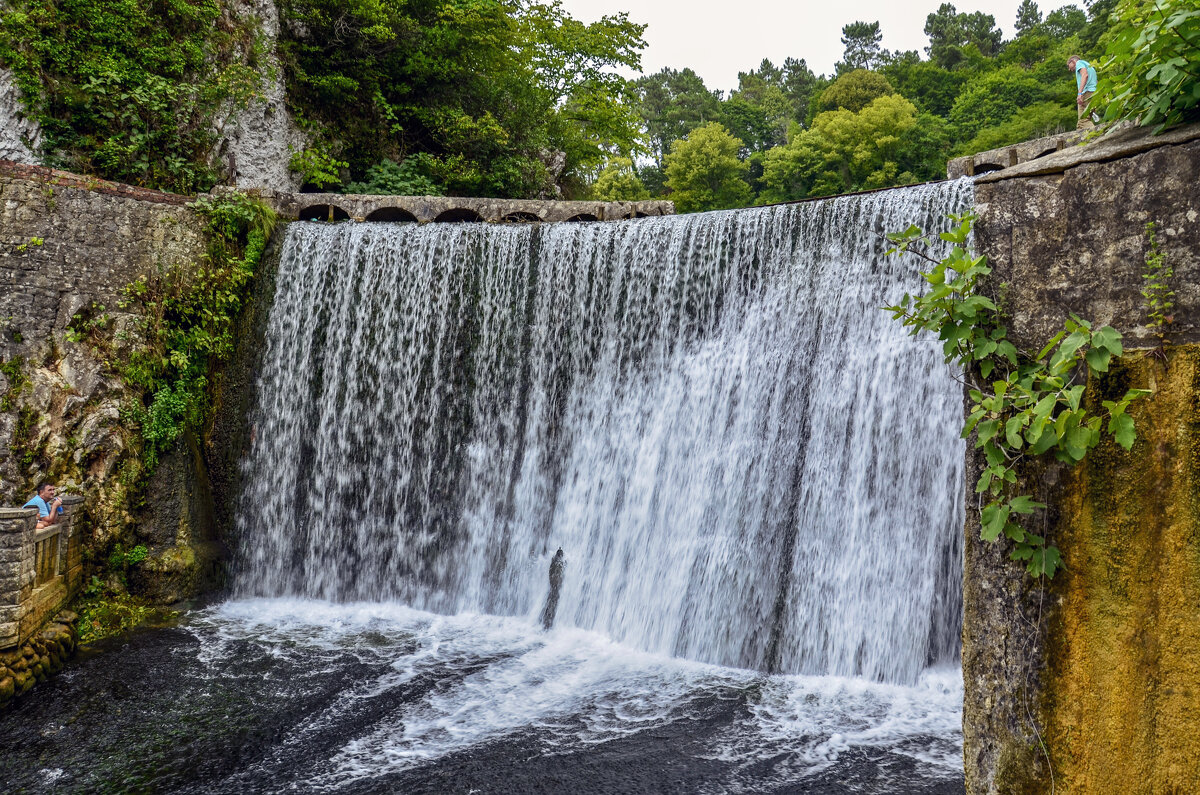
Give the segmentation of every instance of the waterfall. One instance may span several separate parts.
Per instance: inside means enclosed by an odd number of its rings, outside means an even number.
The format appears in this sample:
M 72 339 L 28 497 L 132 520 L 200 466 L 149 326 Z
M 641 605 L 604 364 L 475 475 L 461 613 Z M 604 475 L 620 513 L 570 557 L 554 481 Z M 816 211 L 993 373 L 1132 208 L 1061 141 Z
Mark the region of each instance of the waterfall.
M 522 616 L 541 628 L 554 554 L 562 548 L 554 625 L 593 629 L 634 648 L 728 666 L 787 673 L 836 674 L 911 684 L 929 664 L 956 660 L 961 609 L 962 443 L 958 438 L 962 396 L 937 342 L 912 338 L 880 308 L 921 287 L 917 260 L 884 256 L 883 234 L 917 224 L 935 232 L 971 204 L 970 182 L 958 181 L 794 205 L 612 223 L 530 225 L 293 223 L 287 230 L 263 355 L 239 527 L 242 548 L 236 588 L 244 595 L 297 595 L 340 601 L 395 601 L 430 612 Z

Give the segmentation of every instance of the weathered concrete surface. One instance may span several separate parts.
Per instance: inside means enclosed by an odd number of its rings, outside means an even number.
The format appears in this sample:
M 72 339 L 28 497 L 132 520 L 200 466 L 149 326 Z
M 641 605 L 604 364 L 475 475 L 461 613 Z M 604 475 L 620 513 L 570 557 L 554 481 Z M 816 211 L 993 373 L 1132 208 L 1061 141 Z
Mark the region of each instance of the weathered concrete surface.
M 150 552 L 141 586 L 155 599 L 170 600 L 192 595 L 211 579 L 212 564 L 221 554 L 212 537 L 211 509 L 201 504 L 210 497 L 204 485 L 203 462 L 184 447 L 163 460 L 143 506 L 131 506 L 127 483 L 119 475 L 123 463 L 135 453 L 139 440 L 121 419 L 122 407 L 137 399 L 106 363 L 109 353 L 136 344 L 136 318 L 121 307 L 126 287 L 141 277 L 170 264 L 190 265 L 204 256 L 205 242 L 200 222 L 183 197 L 7 163 L 0 165 L 0 382 L 0 501 L 21 505 L 41 478 L 74 488 L 88 497 L 82 518 L 87 545 L 100 553 L 118 536 L 126 543 L 146 542 Z M 87 321 L 108 316 L 101 330 L 89 331 Z M 177 494 L 179 483 L 190 487 Z M 192 568 L 182 572 L 181 561 Z
M 292 219 L 312 217 L 321 220 L 328 220 L 328 208 L 334 208 L 334 221 L 347 217 L 357 220 L 376 220 L 372 215 L 392 211 L 391 215 L 377 220 L 404 220 L 422 222 L 469 220 L 489 222 L 553 222 L 587 220 L 602 221 L 675 214 L 673 202 L 663 200 L 626 202 L 516 200 L 476 198 L 386 196 L 304 193 L 280 194 L 262 193 L 263 199 L 272 205 L 282 217 Z M 406 217 L 394 217 L 397 210 Z
M 1151 343 L 1141 294 L 1147 247 L 1146 222 L 1156 222 L 1160 244 L 1175 268 L 1176 312 L 1170 331 L 1173 342 L 1200 341 L 1200 125 L 1172 137 L 1185 140 L 1173 146 L 1167 136 L 1139 139 L 1139 146 L 1157 142 L 1157 148 L 1117 160 L 1084 161 L 1060 172 L 1019 179 L 980 178 L 976 183 L 976 242 L 996 270 L 996 281 L 1007 282 L 1013 333 L 1032 348 L 1049 337 L 1070 311 L 1101 324 L 1115 325 L 1137 342 Z
M 35 121 L 26 117 L 20 90 L 15 84 L 12 73 L 8 68 L 0 67 L 0 159 L 15 161 L 27 164 L 35 164 L 39 162 L 37 150 L 41 137 L 40 129 Z
M 1032 466 L 1021 472 L 1022 491 L 1049 505 L 1033 525 L 1061 549 L 1067 566 L 1046 590 L 1027 577 L 1002 546 L 980 541 L 977 514 L 968 510 L 964 559 L 964 755 L 968 793 L 1048 792 L 1053 784 L 1059 792 L 1200 792 L 1198 723 L 1200 639 L 1200 528 L 1196 527 L 1198 485 L 1195 406 L 1200 404 L 1197 348 L 1200 330 L 1200 141 L 1192 128 L 1166 137 L 1130 139 L 1119 149 L 1095 150 L 1052 173 L 1012 178 L 1011 169 L 976 180 L 976 246 L 994 266 L 993 285 L 1004 283 L 1010 333 L 1022 347 L 1039 349 L 1071 312 L 1123 331 L 1130 354 L 1089 391 L 1088 400 L 1108 399 L 1130 387 L 1156 388 L 1159 394 L 1134 408 L 1141 438 L 1129 455 L 1106 441 L 1079 470 L 1067 471 L 1056 464 Z M 1147 327 L 1141 292 L 1148 243 L 1143 226 L 1155 220 L 1161 249 L 1175 270 L 1176 311 L 1168 332 L 1168 364 L 1145 354 L 1159 342 Z M 969 454 L 967 500 L 972 506 L 979 461 Z

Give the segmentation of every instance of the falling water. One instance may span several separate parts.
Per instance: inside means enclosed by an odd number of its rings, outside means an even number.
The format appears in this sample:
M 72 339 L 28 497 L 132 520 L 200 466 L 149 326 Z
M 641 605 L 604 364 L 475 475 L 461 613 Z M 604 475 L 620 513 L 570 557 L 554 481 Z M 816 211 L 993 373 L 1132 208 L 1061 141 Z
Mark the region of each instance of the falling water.
M 565 552 L 554 625 L 596 631 L 628 646 L 706 663 L 794 674 L 830 674 L 912 684 L 928 665 L 956 659 L 959 616 L 962 451 L 956 434 L 961 396 L 936 342 L 910 338 L 880 307 L 921 286 L 915 261 L 886 256 L 882 233 L 917 225 L 937 230 L 971 202 L 970 182 L 955 182 L 786 206 L 614 223 L 537 225 L 292 224 L 288 230 L 267 334 L 240 530 L 243 552 L 238 586 L 243 596 L 301 596 L 338 601 L 393 601 L 441 615 L 476 613 L 521 617 L 540 627 L 550 589 L 548 571 L 558 548 Z

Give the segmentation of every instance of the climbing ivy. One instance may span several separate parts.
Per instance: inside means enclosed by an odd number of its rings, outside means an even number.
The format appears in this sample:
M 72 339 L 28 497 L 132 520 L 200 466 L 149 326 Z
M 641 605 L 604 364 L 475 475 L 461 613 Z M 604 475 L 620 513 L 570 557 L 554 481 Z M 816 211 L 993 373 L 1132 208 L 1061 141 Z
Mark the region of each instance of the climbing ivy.
M 1069 466 L 1080 462 L 1107 432 L 1127 451 L 1136 439 L 1135 423 L 1127 410 L 1133 401 L 1151 393 L 1147 390 L 1131 389 L 1119 400 L 1102 402 L 1103 412 L 1092 413 L 1082 404 L 1087 380 L 1108 371 L 1112 357 L 1123 355 L 1122 335 L 1110 326 L 1097 327 L 1074 315 L 1037 353 L 1022 350 L 1010 339 L 997 303 L 982 292 L 982 281 L 992 272 L 984 256 L 974 256 L 968 249 L 974 214 L 950 215 L 956 226 L 939 238 L 953 246 L 950 254 L 938 260 L 926 253 L 930 241 L 916 225 L 888 237 L 895 245 L 888 253 L 910 253 L 921 257 L 934 266 L 922 274 L 931 288 L 922 295 L 905 294 L 899 304 L 884 308 L 914 334 L 935 333 L 942 342 L 945 359 L 960 366 L 968 387 L 970 409 L 962 431 L 963 439 L 975 434 L 975 448 L 981 451 L 986 462 L 975 489 L 985 502 L 980 509 L 981 538 L 995 543 L 1003 536 L 1012 543 L 1012 559 L 1024 562 L 1030 575 L 1052 577 L 1063 564 L 1059 550 L 1025 525 L 1023 518 L 1046 506 L 1018 490 L 1018 468 L 1027 460 L 1050 455 Z
M 1142 274 L 1143 286 L 1141 293 L 1144 299 L 1147 315 L 1147 327 L 1155 333 L 1159 340 L 1159 351 L 1165 346 L 1166 326 L 1173 322 L 1173 313 L 1175 292 L 1171 285 L 1174 277 L 1173 267 L 1167 260 L 1158 243 L 1156 223 L 1152 221 L 1146 224 L 1145 231 L 1148 242 L 1148 250 L 1145 257 L 1146 271 Z
M 236 192 L 218 197 L 202 197 L 191 207 L 205 220 L 208 245 L 204 261 L 187 267 L 171 266 L 133 283 L 126 289 L 127 305 L 136 306 L 141 342 L 117 363 L 124 381 L 142 390 L 144 400 L 126 411 L 127 416 L 140 430 L 145 444 L 142 460 L 146 473 L 153 470 L 160 456 L 187 429 L 197 430 L 207 417 L 209 381 L 213 367 L 229 358 L 234 348 L 234 321 L 249 296 L 250 283 L 275 223 L 275 213 L 260 201 Z

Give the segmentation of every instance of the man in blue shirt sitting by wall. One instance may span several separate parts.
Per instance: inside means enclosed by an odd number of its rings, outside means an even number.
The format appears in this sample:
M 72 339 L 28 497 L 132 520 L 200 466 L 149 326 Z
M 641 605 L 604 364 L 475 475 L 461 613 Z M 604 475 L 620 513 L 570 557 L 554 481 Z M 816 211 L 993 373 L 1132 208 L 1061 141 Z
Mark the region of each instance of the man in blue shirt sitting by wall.
M 1077 105 L 1078 115 L 1077 130 L 1091 129 L 1095 127 L 1088 110 L 1088 105 L 1097 88 L 1097 71 L 1089 62 L 1072 55 L 1068 61 L 1068 65 L 1075 75 L 1077 86 Z
M 40 483 L 37 488 L 35 496 L 22 507 L 27 508 L 37 508 L 39 512 L 37 529 L 41 529 L 55 524 L 63 511 L 61 498 L 56 496 L 56 487 L 47 483 Z

